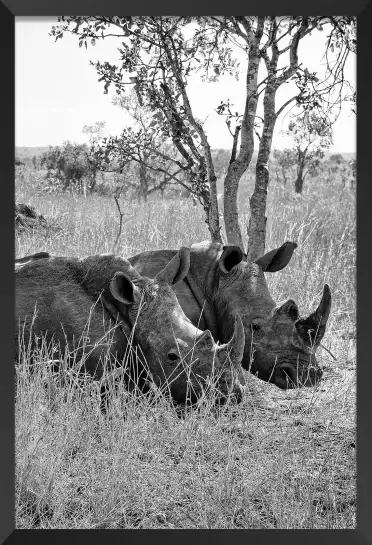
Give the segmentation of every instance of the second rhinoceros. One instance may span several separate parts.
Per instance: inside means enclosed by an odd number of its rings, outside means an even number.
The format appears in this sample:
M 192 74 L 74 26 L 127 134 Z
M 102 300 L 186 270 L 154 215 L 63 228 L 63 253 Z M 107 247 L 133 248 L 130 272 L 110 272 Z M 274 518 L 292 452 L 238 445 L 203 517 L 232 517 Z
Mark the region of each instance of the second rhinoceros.
M 321 378 L 322 373 L 314 354 L 324 334 L 331 307 L 331 293 L 328 285 L 324 286 L 322 298 L 317 309 L 305 318 L 299 316 L 298 307 L 292 299 L 278 306 L 270 295 L 264 273 L 272 273 L 283 269 L 289 262 L 297 243 L 286 242 L 278 248 L 270 251 L 253 262 L 247 262 L 245 255 L 239 247 L 205 241 L 191 246 L 190 261 L 190 268 L 186 277 L 173 288 L 183 310 L 193 323 L 202 329 L 209 329 L 217 341 L 226 342 L 232 334 L 236 312 L 242 317 L 245 333 L 245 346 L 242 366 L 264 380 L 275 383 L 280 388 L 315 385 Z M 128 259 L 135 269 L 142 274 L 153 276 L 171 260 L 177 250 L 159 250 L 143 252 Z
M 135 343 L 142 349 L 150 374 L 158 386 L 168 385 L 175 400 L 182 402 L 187 398 L 195 399 L 202 393 L 214 375 L 217 380 L 218 396 L 222 401 L 230 394 L 240 402 L 244 384 L 244 377 L 241 367 L 244 345 L 244 331 L 240 318 L 236 320 L 231 337 L 228 342 L 220 346 L 216 344 L 210 332 L 198 330 L 185 315 L 170 285 L 182 280 L 189 270 L 189 248 L 182 248 L 151 278 L 144 277 L 133 268 L 127 260 L 113 255 L 97 255 L 84 258 L 58 257 L 42 252 L 16 260 L 16 347 L 20 331 L 22 343 L 33 348 L 42 335 L 48 343 L 53 340 L 59 347 L 59 353 L 64 352 L 66 348 L 80 360 L 84 361 L 84 369 L 93 376 L 99 378 L 103 371 L 103 365 L 109 351 L 109 364 L 121 364 L 127 351 L 128 341 L 133 331 Z M 107 329 L 111 331 L 111 339 L 108 345 L 106 338 Z

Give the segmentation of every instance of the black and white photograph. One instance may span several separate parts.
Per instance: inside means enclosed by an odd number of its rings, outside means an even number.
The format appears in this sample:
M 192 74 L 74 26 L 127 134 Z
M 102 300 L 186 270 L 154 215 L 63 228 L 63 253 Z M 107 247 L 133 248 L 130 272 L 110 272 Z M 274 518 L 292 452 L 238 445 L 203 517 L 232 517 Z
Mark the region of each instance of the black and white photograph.
M 15 368 L 14 375 L 15 529 L 227 529 L 356 529 L 356 260 L 357 112 L 356 103 L 357 19 L 351 15 L 131 16 L 15 16 L 15 146 L 14 169 L 15 207 Z

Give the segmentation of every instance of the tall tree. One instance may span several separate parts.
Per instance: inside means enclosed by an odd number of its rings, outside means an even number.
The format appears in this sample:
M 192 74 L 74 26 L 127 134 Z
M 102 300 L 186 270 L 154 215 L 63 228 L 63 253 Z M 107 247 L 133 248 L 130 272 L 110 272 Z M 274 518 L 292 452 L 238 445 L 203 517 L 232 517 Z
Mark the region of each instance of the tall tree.
M 102 138 L 103 131 L 105 127 L 106 123 L 105 121 L 98 121 L 91 125 L 84 125 L 82 132 L 89 135 L 90 148 Z M 95 192 L 97 180 L 97 172 L 98 170 L 96 162 L 91 160 L 91 156 L 90 152 L 87 156 L 88 161 L 90 162 L 90 166 L 91 180 L 89 188 L 91 193 Z
M 116 165 L 115 171 L 122 170 L 125 165 L 128 174 L 128 166 L 132 165 L 137 174 L 135 182 L 126 179 L 123 183 L 133 189 L 139 198 L 146 201 L 148 196 L 155 191 L 159 190 L 163 196 L 167 186 L 177 184 L 183 186 L 185 190 L 193 192 L 194 188 L 189 179 L 187 166 L 182 165 L 178 150 L 173 146 L 170 138 L 163 138 L 156 128 L 157 121 L 154 121 L 152 110 L 145 106 L 140 106 L 136 93 L 132 91 L 131 93 L 114 97 L 113 104 L 124 109 L 131 119 L 132 124 L 127 126 L 119 136 L 112 136 L 95 141 L 92 147 L 92 161 L 98 165 L 100 169 L 106 171 L 111 169 L 112 165 Z
M 266 201 L 269 179 L 268 163 L 272 145 L 274 129 L 279 116 L 293 103 L 307 111 L 319 109 L 334 121 L 339 113 L 342 101 L 349 97 L 348 93 L 350 86 L 344 77 L 344 67 L 349 52 L 356 50 L 355 29 L 355 21 L 352 17 L 304 16 L 289 17 L 265 16 L 260 17 L 232 16 L 205 20 L 205 28 L 215 28 L 224 40 L 236 40 L 240 47 L 244 47 L 247 53 L 246 92 L 244 114 L 236 116 L 231 159 L 224 186 L 224 210 L 225 224 L 228 240 L 242 247 L 242 237 L 238 221 L 237 193 L 240 179 L 252 160 L 254 148 L 254 133 L 258 136 L 259 142 L 255 186 L 250 202 L 250 217 L 247 230 L 248 240 L 248 259 L 253 260 L 263 253 L 265 244 L 266 224 Z M 313 31 L 321 31 L 325 28 L 330 31 L 325 46 L 326 70 L 325 78 L 321 80 L 299 62 L 299 43 Z M 291 80 L 296 83 L 296 91 L 277 108 L 277 90 Z M 259 118 L 257 112 L 260 98 L 263 104 L 263 117 Z M 265 73 L 259 82 L 260 62 L 263 61 Z M 231 123 L 233 116 L 229 115 L 227 121 Z M 237 143 L 240 136 L 239 152 Z
M 84 180 L 91 179 L 91 163 L 88 159 L 88 147 L 84 144 L 72 143 L 68 141 L 59 146 L 49 146 L 48 150 L 43 153 L 40 159 L 40 166 L 47 170 L 46 178 L 54 180 L 61 185 L 62 190 L 65 191 L 71 188 L 75 188 L 79 191 L 84 192 L 86 186 Z
M 299 117 L 294 115 L 290 120 L 285 134 L 292 140 L 293 144 L 292 150 L 296 158 L 297 174 L 295 182 L 295 189 L 296 193 L 302 193 L 304 183 L 306 175 L 316 168 L 323 157 L 332 144 L 332 126 L 328 119 L 317 114 L 314 110 L 308 115 Z
M 296 163 L 296 155 L 293 149 L 286 148 L 282 150 L 274 149 L 273 153 L 273 157 L 279 167 L 280 167 L 283 180 L 283 185 L 286 186 L 287 182 L 288 173 L 291 172 L 292 168 Z
M 232 134 L 232 148 L 230 162 L 224 181 L 224 221 L 228 243 L 244 246 L 239 224 L 237 198 L 240 180 L 252 160 L 255 143 L 254 135 L 259 134 L 259 143 L 255 186 L 250 202 L 250 216 L 248 228 L 248 258 L 253 259 L 264 251 L 266 227 L 266 201 L 269 178 L 268 164 L 275 125 L 278 118 L 290 104 L 296 104 L 307 111 L 318 107 L 332 113 L 346 96 L 346 82 L 344 76 L 345 62 L 350 51 L 355 51 L 355 21 L 352 17 L 310 16 L 283 17 L 271 16 L 254 17 L 246 16 L 212 17 L 73 17 L 60 17 L 58 25 L 52 27 L 51 33 L 56 40 L 62 38 L 66 31 L 78 36 L 79 45 L 95 44 L 96 40 L 114 37 L 120 39 L 119 66 L 106 62 L 94 64 L 106 91 L 112 84 L 120 95 L 131 84 L 134 88 L 140 104 L 153 110 L 154 128 L 166 138 L 170 137 L 181 157 L 180 168 L 186 169 L 192 185 L 203 205 L 212 240 L 222 241 L 218 210 L 216 176 L 210 146 L 202 123 L 195 117 L 187 90 L 188 80 L 191 74 L 199 72 L 204 78 L 216 80 L 224 73 L 237 75 L 236 47 L 246 52 L 245 102 L 243 113 L 229 111 L 227 118 Z M 320 80 L 300 63 L 298 53 L 299 43 L 313 31 L 319 31 L 329 29 L 325 47 L 327 70 L 326 76 Z M 275 101 L 278 89 L 291 80 L 296 83 L 296 92 L 278 108 Z M 260 100 L 263 105 L 263 117 L 259 119 L 257 113 Z M 226 114 L 227 101 L 220 105 L 220 114 Z M 262 78 L 259 71 L 262 62 L 265 72 Z

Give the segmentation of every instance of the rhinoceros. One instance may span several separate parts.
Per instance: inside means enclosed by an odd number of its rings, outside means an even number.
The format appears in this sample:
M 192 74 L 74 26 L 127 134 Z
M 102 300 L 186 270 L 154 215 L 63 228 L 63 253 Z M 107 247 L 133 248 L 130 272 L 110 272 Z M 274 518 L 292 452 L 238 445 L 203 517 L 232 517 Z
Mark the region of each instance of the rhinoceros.
M 198 397 L 212 377 L 217 377 L 217 398 L 224 401 L 230 393 L 237 401 L 241 400 L 244 387 L 244 375 L 241 368 L 244 346 L 244 330 L 241 320 L 238 316 L 228 343 L 217 345 L 209 331 L 202 331 L 193 325 L 183 312 L 174 292 L 170 286 L 182 280 L 188 272 L 190 261 L 189 248 L 181 248 L 152 279 L 140 275 L 127 260 L 113 255 L 97 255 L 84 258 L 58 257 L 42 252 L 16 260 L 16 341 L 18 347 L 18 330 L 22 333 L 22 344 L 34 346 L 36 337 L 44 334 L 47 342 L 53 339 L 63 352 L 66 346 L 75 354 L 75 358 L 84 362 L 83 369 L 96 378 L 102 376 L 107 345 L 105 341 L 105 322 L 112 335 L 109 351 L 111 364 L 123 362 L 132 330 L 135 343 L 140 347 L 145 357 L 150 374 L 158 386 L 169 384 L 172 397 L 179 402 Z
M 173 288 L 183 309 L 193 324 L 201 328 L 210 330 L 215 339 L 225 343 L 232 333 L 235 313 L 242 317 L 245 333 L 245 346 L 242 366 L 263 380 L 272 382 L 282 389 L 305 385 L 313 385 L 321 379 L 322 371 L 315 357 L 315 352 L 324 334 L 331 307 L 331 295 L 329 285 L 324 286 L 323 295 L 318 308 L 306 318 L 300 317 L 297 305 L 292 299 L 277 306 L 269 292 L 264 273 L 278 272 L 287 265 L 297 244 L 288 241 L 278 248 L 270 251 L 253 262 L 247 262 L 246 256 L 239 247 L 231 245 L 224 246 L 220 243 L 205 241 L 191 246 L 190 261 L 190 268 L 186 277 Z M 176 250 L 146 251 L 129 258 L 130 263 L 141 275 L 154 276 L 175 256 Z

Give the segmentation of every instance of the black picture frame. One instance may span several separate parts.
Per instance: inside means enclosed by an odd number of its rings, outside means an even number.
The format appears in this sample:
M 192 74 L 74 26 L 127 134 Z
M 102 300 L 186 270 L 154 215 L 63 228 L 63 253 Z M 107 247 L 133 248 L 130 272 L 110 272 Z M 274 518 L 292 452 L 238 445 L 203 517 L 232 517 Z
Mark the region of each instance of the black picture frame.
M 231 0 L 228 4 L 203 0 L 187 3 L 187 12 L 197 15 L 220 14 L 226 11 L 257 15 L 275 12 L 281 14 L 308 13 L 312 15 L 328 13 L 358 15 L 357 93 L 357 343 L 357 528 L 353 530 L 180 530 L 75 530 L 48 530 L 44 531 L 14 530 L 14 344 L 14 154 L 15 131 L 14 116 L 15 93 L 14 72 L 14 54 L 15 16 L 74 15 L 96 13 L 144 15 L 148 14 L 173 15 L 184 10 L 183 5 L 165 0 L 157 0 L 156 5 L 147 0 L 129 4 L 113 0 L 67 0 L 51 3 L 46 0 L 4 0 L 0 3 L 1 114 L 0 179 L 2 183 L 2 197 L 0 201 L 0 211 L 2 266 L 0 270 L 2 371 L 0 381 L 0 543 L 29 543 L 35 540 L 40 543 L 104 542 L 108 543 L 137 542 L 153 540 L 163 543 L 174 541 L 227 542 L 274 544 L 308 543 L 344 545 L 372 544 L 371 460 L 372 454 L 370 445 L 372 405 L 370 355 L 368 310 L 372 308 L 369 267 L 369 240 L 371 236 L 371 205 L 369 175 L 371 168 L 371 89 L 370 80 L 372 49 L 371 5 L 365 0 L 314 0 L 305 6 L 294 0 L 265 0 L 246 2 Z

